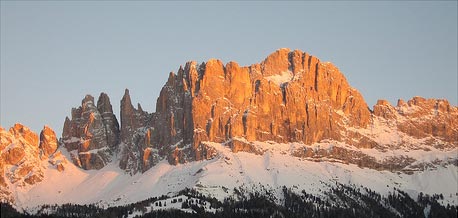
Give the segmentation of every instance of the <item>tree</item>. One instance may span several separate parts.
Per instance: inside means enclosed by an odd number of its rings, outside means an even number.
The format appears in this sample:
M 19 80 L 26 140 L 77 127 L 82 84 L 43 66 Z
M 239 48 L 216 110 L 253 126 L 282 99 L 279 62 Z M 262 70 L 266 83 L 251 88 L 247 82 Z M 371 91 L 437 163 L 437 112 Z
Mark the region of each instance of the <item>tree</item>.
M 181 206 L 182 209 L 186 209 L 190 207 L 189 206 L 187 202 L 188 201 L 183 201 L 182 205 Z

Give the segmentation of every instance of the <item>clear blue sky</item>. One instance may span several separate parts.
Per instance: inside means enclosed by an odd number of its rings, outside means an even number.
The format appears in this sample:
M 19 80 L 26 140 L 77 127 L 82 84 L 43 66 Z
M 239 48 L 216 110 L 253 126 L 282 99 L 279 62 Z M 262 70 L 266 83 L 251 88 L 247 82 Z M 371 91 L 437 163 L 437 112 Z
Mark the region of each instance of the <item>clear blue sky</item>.
M 153 112 L 158 95 L 170 71 L 176 72 L 179 66 L 190 60 L 201 62 L 211 58 L 218 58 L 225 62 L 233 60 L 243 65 L 259 62 L 276 49 L 284 47 L 303 50 L 323 60 L 332 62 L 340 68 L 352 86 L 360 90 L 371 108 L 377 99 L 386 99 L 395 104 L 398 98 L 408 99 L 417 95 L 426 97 L 447 98 L 453 105 L 457 105 L 457 2 L 413 2 L 409 1 L 345 2 L 192 2 L 64 1 L 1 1 L 1 88 L 0 125 L 7 129 L 16 122 L 20 122 L 38 131 L 46 124 L 51 125 L 60 137 L 65 116 L 70 116 L 71 108 L 79 106 L 85 94 L 91 94 L 97 98 L 100 92 L 106 92 L 111 98 L 115 112 L 119 115 L 119 103 L 125 88 L 129 88 L 133 102 L 140 102 L 146 111 Z

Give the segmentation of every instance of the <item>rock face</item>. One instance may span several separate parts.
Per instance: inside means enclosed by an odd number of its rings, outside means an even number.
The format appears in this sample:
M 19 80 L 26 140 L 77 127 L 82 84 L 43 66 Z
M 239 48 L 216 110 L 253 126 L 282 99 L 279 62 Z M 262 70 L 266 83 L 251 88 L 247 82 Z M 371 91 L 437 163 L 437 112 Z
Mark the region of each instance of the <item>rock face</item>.
M 416 97 L 406 103 L 401 100 L 396 107 L 381 99 L 371 111 L 360 93 L 349 85 L 342 73 L 332 64 L 298 50 L 280 49 L 270 55 L 261 63 L 243 67 L 234 62 L 223 64 L 220 60 L 212 59 L 204 63 L 189 62 L 176 73 L 171 73 L 157 100 L 155 113 L 146 113 L 139 104 L 137 108 L 132 105 L 129 90 L 126 90 L 121 101 L 121 123 L 120 128 L 114 115 L 107 95 L 102 93 L 95 108 L 92 96 L 86 96 L 81 107 L 72 110 L 72 119 L 66 119 L 64 127 L 63 140 L 65 146 L 73 155 L 75 163 L 85 169 L 99 169 L 109 161 L 112 153 L 118 155 L 120 168 L 132 174 L 146 171 L 162 159 L 167 159 L 169 163 L 176 164 L 213 158 L 216 154 L 214 148 L 202 142 L 217 142 L 229 146 L 233 152 L 263 153 L 252 145 L 254 141 L 266 141 L 282 143 L 296 142 L 308 145 L 325 141 L 342 142 L 357 149 L 362 148 L 370 148 L 385 149 L 389 147 L 412 146 L 417 143 L 414 139 L 424 139 L 423 143 L 432 144 L 437 148 L 457 146 L 458 128 L 458 109 L 444 100 L 425 99 Z M 341 150 L 329 152 L 297 152 L 298 156 L 309 158 L 325 154 L 336 157 L 345 157 L 358 153 Z M 381 134 L 396 136 L 398 140 L 387 142 L 382 140 Z M 384 168 L 367 160 L 362 166 L 376 166 L 379 170 Z M 358 161 L 358 157 L 352 157 L 353 161 Z
M 32 185 L 43 180 L 44 174 L 44 168 L 42 160 L 54 161 L 56 168 L 58 164 L 63 167 L 62 162 L 53 159 L 58 145 L 56 136 L 53 130 L 47 126 L 40 132 L 40 139 L 37 134 L 33 132 L 27 127 L 21 124 L 17 123 L 7 131 L 1 127 L 0 128 L 0 155 L 0 199 L 12 199 L 11 193 L 9 191 L 9 185 L 21 186 Z
M 42 152 L 41 153 L 42 158 L 47 158 L 51 155 L 57 150 L 58 146 L 58 141 L 55 133 L 50 127 L 46 126 L 45 126 L 41 132 L 40 135 L 40 141 L 39 148 L 40 148 Z
M 11 183 L 33 184 L 41 180 L 43 176 L 42 170 L 34 171 L 35 166 L 39 165 L 40 160 L 39 156 L 40 152 L 38 145 L 39 141 L 38 135 L 26 127 L 18 123 L 10 128 L 9 132 L 2 131 L 2 152 L 2 163 L 2 167 L 10 165 L 18 166 L 16 169 L 12 168 L 10 172 L 4 172 L 7 173 L 11 173 Z
M 139 103 L 137 110 L 133 107 L 128 89 L 127 88 L 121 102 L 121 143 L 120 168 L 134 174 L 138 172 L 144 172 L 158 162 L 157 150 L 151 140 L 151 130 L 150 126 L 151 115 L 146 112 L 144 112 Z
M 420 97 L 414 97 L 406 103 L 402 100 L 399 100 L 397 106 L 393 106 L 386 101 L 380 100 L 374 107 L 374 115 L 385 118 L 389 122 L 395 123 L 397 129 L 401 132 L 418 139 L 423 138 L 429 139 L 431 144 L 440 147 L 458 147 L 458 108 L 451 106 L 447 100 L 441 99 L 427 99 Z M 437 139 L 442 142 L 434 142 L 430 139 Z
M 93 96 L 88 95 L 82 100 L 82 104 L 80 107 L 72 109 L 72 119 L 66 118 L 64 125 L 62 138 L 65 146 L 70 153 L 75 164 L 85 169 L 99 169 L 106 165 L 111 159 L 112 154 L 116 151 L 117 146 L 119 142 L 119 125 L 115 116 L 113 113 L 109 98 L 105 93 L 102 92 L 95 107 Z
M 97 102 L 97 109 L 99 112 L 102 118 L 102 124 L 103 122 L 106 138 L 106 142 L 108 146 L 109 146 L 111 150 L 115 151 L 117 147 L 116 146 L 119 142 L 120 140 L 119 125 L 115 115 L 114 115 L 111 103 L 109 98 L 107 94 L 103 93 L 101 93 Z
M 297 50 L 280 49 L 267 57 L 263 62 L 243 68 L 233 61 L 224 65 L 221 61 L 213 59 L 199 65 L 195 62 L 189 62 L 175 74 L 171 73 L 158 98 L 151 140 L 159 146 L 160 152 L 168 154 L 168 161 L 173 164 L 211 158 L 216 154 L 205 145 L 204 141 L 218 142 L 231 146 L 233 151 L 259 152 L 249 143 L 254 141 L 297 142 L 311 144 L 327 140 L 340 141 L 357 148 L 376 148 L 385 143 L 377 138 L 377 131 L 371 131 L 376 123 L 374 119 L 378 117 L 388 124 L 393 120 L 399 120 L 389 134 L 395 135 L 399 133 L 418 138 L 430 137 L 429 142 L 441 146 L 457 147 L 458 121 L 457 108 L 449 105 L 445 100 L 414 98 L 403 106 L 391 107 L 388 102 L 381 100 L 371 112 L 361 94 L 349 85 L 342 73 L 332 63 L 323 63 L 317 58 Z M 406 140 L 396 142 L 396 146 L 410 143 Z
M 180 68 L 177 74 L 171 74 L 158 99 L 156 112 L 160 121 L 158 122 L 162 129 L 156 126 L 159 145 L 176 145 L 180 149 L 186 147 L 190 151 L 182 155 L 185 159 L 175 157 L 170 163 L 185 162 L 189 160 L 201 160 L 213 156 L 200 142 L 204 141 L 225 142 L 232 146 L 234 151 L 245 150 L 239 140 L 232 140 L 237 137 L 249 141 L 301 142 L 309 144 L 326 139 L 340 140 L 343 124 L 363 128 L 370 123 L 370 112 L 361 94 L 350 86 L 344 77 L 334 65 L 321 62 L 316 58 L 300 51 L 291 51 L 287 49 L 280 49 L 266 58 L 262 63 L 241 68 L 235 61 L 224 65 L 220 60 L 211 60 L 198 66 L 195 62 L 188 62 L 184 69 Z

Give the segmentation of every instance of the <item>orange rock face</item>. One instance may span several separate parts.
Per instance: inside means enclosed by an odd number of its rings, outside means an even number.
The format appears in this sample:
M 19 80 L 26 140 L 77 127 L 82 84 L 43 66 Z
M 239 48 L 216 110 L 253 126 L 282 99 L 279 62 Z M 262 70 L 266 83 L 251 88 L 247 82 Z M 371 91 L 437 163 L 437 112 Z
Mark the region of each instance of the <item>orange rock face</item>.
M 46 125 L 40 135 L 40 141 L 38 141 L 38 135 L 25 126 L 20 123 L 16 124 L 7 131 L 0 127 L 0 150 L 2 151 L 0 154 L 0 186 L 3 189 L 8 190 L 8 183 L 14 184 L 18 186 L 32 185 L 43 180 L 44 175 L 42 163 L 42 159 L 48 159 L 56 150 L 58 146 L 57 140 L 54 131 Z M 10 194 L 3 192 L 4 191 L 0 192 L 0 197 L 4 197 Z
M 376 123 L 381 125 L 392 134 L 404 133 L 407 137 L 395 142 L 397 147 L 407 142 L 414 142 L 409 137 L 428 138 L 436 147 L 452 145 L 457 146 L 458 129 L 457 109 L 444 100 L 428 100 L 417 97 L 407 102 L 400 100 L 398 106 L 394 107 L 384 100 L 379 100 L 371 112 L 360 93 L 348 84 L 347 80 L 337 67 L 299 50 L 279 49 L 260 63 L 249 66 L 240 66 L 234 62 L 224 63 L 213 58 L 205 63 L 189 62 L 176 73 L 171 73 L 157 100 L 155 113 L 148 113 L 139 106 L 135 108 L 132 103 L 127 89 L 121 102 L 121 123 L 120 128 L 113 114 L 107 97 L 102 94 L 96 109 L 93 103 L 93 98 L 88 96 L 83 100 L 82 107 L 72 110 L 72 120 L 66 119 L 63 136 L 66 148 L 80 152 L 74 158 L 74 162 L 86 169 L 102 167 L 110 159 L 101 154 L 100 149 L 107 146 L 112 153 L 118 152 L 120 159 L 120 168 L 132 173 L 143 172 L 155 165 L 161 159 L 166 157 L 171 164 L 176 164 L 211 158 L 217 153 L 203 141 L 223 143 L 228 146 L 235 152 L 258 152 L 254 146 L 254 141 L 299 142 L 308 145 L 325 140 L 338 141 L 357 148 L 385 148 L 390 146 L 377 136 Z M 344 152 L 337 152 L 343 157 Z M 97 153 L 89 151 L 98 149 Z
M 47 158 L 51 155 L 57 150 L 58 146 L 58 140 L 57 140 L 55 132 L 50 128 L 47 126 L 45 126 L 41 132 L 40 135 L 40 142 L 39 147 L 42 151 L 42 156 L 46 158 Z
M 458 108 L 450 105 L 447 100 L 437 99 L 427 99 L 420 97 L 414 97 L 406 103 L 402 100 L 399 100 L 397 106 L 392 106 L 386 101 L 379 101 L 374 107 L 374 115 L 382 117 L 387 119 L 396 121 L 396 125 L 398 130 L 408 135 L 418 138 L 425 138 L 432 137 L 437 138 L 445 142 L 454 147 L 458 146 Z M 440 146 L 445 146 L 442 142 Z
M 287 49 L 280 49 L 266 58 L 262 63 L 243 68 L 233 61 L 225 65 L 221 61 L 213 59 L 199 65 L 194 62 L 188 62 L 183 70 L 181 67 L 177 75 L 171 74 L 167 83 L 158 99 L 157 112 L 168 117 L 160 123 L 168 126 L 160 134 L 159 144 L 173 144 L 183 139 L 182 145 L 191 144 L 195 159 L 202 159 L 201 141 L 225 142 L 230 140 L 234 137 L 240 137 L 250 141 L 303 142 L 308 144 L 320 141 L 324 139 L 341 139 L 342 124 L 365 128 L 370 121 L 370 111 L 360 93 L 349 85 L 345 78 L 335 66 L 329 63 L 323 63 L 318 59 L 300 51 L 291 51 Z M 189 129 L 194 129 L 191 136 Z
M 38 141 L 39 139 L 37 134 L 33 132 L 28 128 L 22 125 L 22 124 L 17 123 L 12 127 L 10 129 L 10 133 L 14 135 L 17 138 L 21 138 L 25 140 L 25 143 L 32 145 L 38 145 Z

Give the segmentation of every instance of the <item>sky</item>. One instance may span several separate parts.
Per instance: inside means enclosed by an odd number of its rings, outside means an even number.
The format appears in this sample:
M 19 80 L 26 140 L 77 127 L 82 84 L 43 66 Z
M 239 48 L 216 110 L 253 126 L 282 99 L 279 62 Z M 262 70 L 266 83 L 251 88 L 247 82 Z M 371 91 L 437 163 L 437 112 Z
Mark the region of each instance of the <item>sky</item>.
M 212 58 L 220 59 L 224 62 L 235 61 L 244 66 L 261 62 L 271 53 L 280 48 L 298 49 L 335 64 L 346 77 L 350 84 L 361 92 L 370 107 L 379 99 L 388 99 L 394 106 L 399 98 L 407 100 L 415 96 L 430 98 L 447 98 L 455 107 L 458 101 L 457 38 L 457 1 L 400 1 L 353 1 L 321 2 L 255 1 L 245 2 L 237 1 L 207 2 L 174 1 L 170 2 L 152 1 L 0 1 L 0 125 L 7 129 L 17 122 L 22 123 L 38 133 L 44 125 L 50 125 L 60 137 L 65 116 L 71 116 L 71 108 L 80 106 L 85 95 L 90 94 L 97 98 L 102 91 L 109 95 L 115 112 L 119 119 L 119 104 L 125 88 L 129 89 L 134 106 L 138 101 L 146 111 L 154 112 L 157 97 L 170 72 L 176 72 L 180 66 L 191 60 L 202 62 Z

